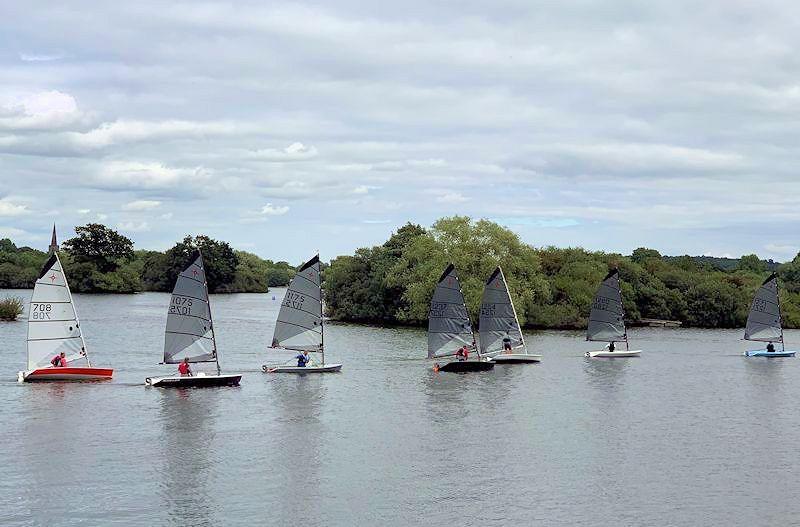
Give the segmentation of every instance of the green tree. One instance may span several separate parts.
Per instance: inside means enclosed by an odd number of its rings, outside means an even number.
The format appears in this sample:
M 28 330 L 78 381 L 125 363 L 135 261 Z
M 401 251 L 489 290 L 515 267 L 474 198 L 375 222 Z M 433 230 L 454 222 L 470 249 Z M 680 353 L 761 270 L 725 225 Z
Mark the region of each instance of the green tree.
M 120 264 L 120 260 L 129 259 L 133 256 L 133 242 L 128 238 L 101 224 L 92 223 L 74 228 L 77 236 L 66 241 L 63 246 L 78 263 L 89 262 L 100 272 L 108 272 L 116 270 Z
M 190 257 L 195 249 L 200 249 L 203 255 L 206 276 L 210 293 L 231 291 L 231 285 L 234 281 L 239 260 L 237 255 L 227 242 L 221 242 L 202 235 L 194 237 L 188 236 L 171 248 L 165 254 L 165 279 L 170 291 L 179 274 L 189 262 Z

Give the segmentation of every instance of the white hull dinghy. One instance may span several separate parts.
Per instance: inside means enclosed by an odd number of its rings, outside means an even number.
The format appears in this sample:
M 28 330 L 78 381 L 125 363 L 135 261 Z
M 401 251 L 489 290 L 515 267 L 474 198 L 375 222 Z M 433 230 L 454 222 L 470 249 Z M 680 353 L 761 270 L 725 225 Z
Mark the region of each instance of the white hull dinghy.
M 145 386 L 170 388 L 238 386 L 241 380 L 242 374 L 222 374 L 220 368 L 203 259 L 200 249 L 196 249 L 190 258 L 188 265 L 179 274 L 171 296 L 166 325 L 163 363 L 176 365 L 186 361 L 190 364 L 214 362 L 216 366 L 216 375 L 205 372 L 194 372 L 190 375 L 173 375 L 161 377 L 149 377 L 145 379 Z
M 326 364 L 324 346 L 324 323 L 319 256 L 318 254 L 299 268 L 295 276 L 289 284 L 280 308 L 274 331 L 271 347 L 280 351 L 288 351 L 298 353 L 293 358 L 283 364 L 263 365 L 262 370 L 266 373 L 308 374 L 313 373 L 335 373 L 341 371 L 342 364 Z M 319 356 L 319 363 L 310 354 Z
M 322 373 L 329 373 L 338 372 L 342 369 L 342 364 L 326 364 L 323 366 L 306 366 L 302 367 L 296 366 L 276 366 L 272 367 L 265 365 L 261 367 L 265 373 L 294 373 L 299 374 Z
M 755 294 L 753 302 L 751 306 L 746 325 L 744 340 L 768 343 L 768 349 L 745 351 L 743 355 L 747 357 L 765 357 L 769 358 L 786 357 L 795 357 L 795 351 L 785 350 L 784 336 L 782 325 L 777 275 L 773 272 L 762 284 Z M 773 342 L 778 342 L 782 345 L 780 351 L 774 349 Z
M 81 327 L 64 271 L 57 253 L 56 231 L 54 226 L 51 247 L 51 255 L 43 267 L 35 284 L 29 308 L 27 346 L 27 370 L 18 372 L 18 382 L 75 381 L 99 381 L 112 379 L 114 369 L 93 367 L 90 362 Z M 51 361 L 63 352 L 67 366 L 54 367 Z
M 586 352 L 586 357 L 595 358 L 624 358 L 639 357 L 641 353 L 641 350 L 627 350 L 615 351 L 604 350 L 600 351 Z
M 524 339 L 518 319 L 502 269 L 498 266 L 485 284 L 480 308 L 479 329 L 480 355 L 497 364 L 526 364 L 540 362 L 542 355 L 529 354 Z
M 542 359 L 542 355 L 525 353 L 502 353 L 492 357 L 491 361 L 497 364 L 513 364 L 534 363 L 539 363 Z
M 455 358 L 457 351 L 465 347 L 472 351 L 476 349 L 475 338 L 455 267 L 451 263 L 442 274 L 435 288 L 431 303 L 429 314 L 428 339 L 428 359 L 449 358 Z M 494 363 L 482 358 L 479 349 L 477 352 L 478 360 L 452 360 L 443 364 L 434 363 L 434 371 L 443 372 L 463 373 L 485 371 L 493 369 Z
M 590 358 L 626 358 L 639 357 L 643 350 L 630 350 L 624 320 L 624 314 L 618 269 L 611 270 L 601 283 L 597 291 L 592 304 L 587 330 L 586 341 L 597 341 L 609 343 L 604 350 L 586 352 L 585 357 Z M 625 350 L 615 350 L 615 342 L 625 342 Z

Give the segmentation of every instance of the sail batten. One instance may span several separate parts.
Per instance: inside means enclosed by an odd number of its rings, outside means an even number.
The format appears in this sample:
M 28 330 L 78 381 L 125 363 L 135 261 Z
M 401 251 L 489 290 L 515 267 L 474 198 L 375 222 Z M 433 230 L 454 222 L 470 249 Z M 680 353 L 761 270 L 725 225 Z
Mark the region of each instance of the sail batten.
M 322 311 L 319 256 L 317 255 L 300 267 L 288 286 L 278 314 L 272 341 L 272 346 L 294 351 L 323 352 Z
M 479 338 L 481 354 L 491 355 L 503 351 L 503 339 L 509 339 L 513 349 L 522 347 L 523 353 L 527 352 L 516 312 L 513 305 L 504 275 L 499 266 L 485 283 L 481 304 L 479 324 Z
M 63 352 L 68 363 L 81 359 L 88 361 L 85 344 L 77 314 L 62 265 L 55 251 L 43 266 L 35 284 L 29 308 L 27 344 L 28 358 L 28 369 L 32 370 L 37 368 L 49 366 L 52 359 Z
M 170 301 L 165 330 L 164 363 L 171 364 L 179 363 L 186 359 L 190 362 L 211 362 L 217 360 L 216 344 L 213 331 L 203 257 L 198 249 L 191 256 L 188 264 L 177 277 Z
M 751 306 L 746 325 L 744 339 L 749 341 L 772 342 L 782 342 L 783 338 L 777 279 L 777 275 L 773 272 L 762 284 L 756 292 Z
M 624 312 L 621 294 L 618 269 L 613 269 L 602 281 L 597 291 L 593 301 L 589 318 L 587 332 L 587 340 L 592 341 L 615 342 L 627 340 L 626 330 L 624 322 Z
M 454 267 L 451 263 L 445 270 L 435 288 L 431 303 L 429 314 L 428 341 L 428 358 L 434 358 L 454 355 L 459 348 L 465 345 L 471 346 L 475 344 L 475 339 L 459 281 Z

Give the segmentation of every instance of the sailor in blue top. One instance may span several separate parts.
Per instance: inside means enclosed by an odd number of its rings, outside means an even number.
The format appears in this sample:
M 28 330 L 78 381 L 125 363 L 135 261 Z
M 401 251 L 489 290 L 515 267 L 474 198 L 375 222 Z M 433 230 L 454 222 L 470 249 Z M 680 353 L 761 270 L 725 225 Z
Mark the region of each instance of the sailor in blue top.
M 307 363 L 311 360 L 309 356 L 308 355 L 308 351 L 304 351 L 302 354 L 298 354 L 295 358 L 296 358 L 298 362 L 297 365 L 299 367 L 306 367 Z

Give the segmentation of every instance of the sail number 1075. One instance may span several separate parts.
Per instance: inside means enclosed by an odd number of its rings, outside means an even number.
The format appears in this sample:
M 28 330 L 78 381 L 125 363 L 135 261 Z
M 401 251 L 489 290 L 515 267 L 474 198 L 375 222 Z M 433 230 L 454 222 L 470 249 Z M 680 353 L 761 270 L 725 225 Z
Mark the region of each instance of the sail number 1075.
M 305 299 L 304 295 L 290 291 L 288 291 L 283 301 L 283 305 L 296 309 L 301 310 Z
M 173 296 L 171 302 L 169 309 L 169 312 L 173 314 L 184 315 L 191 315 L 192 299 L 187 297 L 177 296 Z

